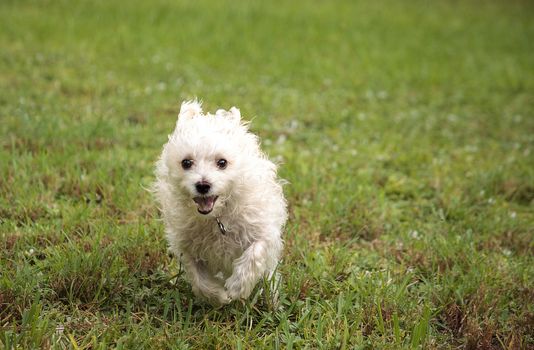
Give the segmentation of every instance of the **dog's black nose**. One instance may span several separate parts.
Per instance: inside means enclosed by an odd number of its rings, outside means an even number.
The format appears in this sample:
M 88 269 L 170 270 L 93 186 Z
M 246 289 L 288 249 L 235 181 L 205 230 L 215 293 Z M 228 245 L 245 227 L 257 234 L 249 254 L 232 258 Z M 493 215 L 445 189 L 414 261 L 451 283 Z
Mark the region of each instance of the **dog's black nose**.
M 195 184 L 196 190 L 201 194 L 205 194 L 209 192 L 211 185 L 207 182 L 202 181 L 204 182 L 199 182 Z

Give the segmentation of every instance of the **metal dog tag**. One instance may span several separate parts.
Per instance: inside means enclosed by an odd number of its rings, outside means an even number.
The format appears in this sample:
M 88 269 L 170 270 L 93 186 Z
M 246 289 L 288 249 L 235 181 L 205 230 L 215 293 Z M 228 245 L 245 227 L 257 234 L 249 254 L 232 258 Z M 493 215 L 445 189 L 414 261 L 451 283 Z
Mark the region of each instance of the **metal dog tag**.
M 226 235 L 227 231 L 225 227 L 221 221 L 220 222 L 219 218 L 216 218 L 216 221 L 220 230 L 221 234 Z

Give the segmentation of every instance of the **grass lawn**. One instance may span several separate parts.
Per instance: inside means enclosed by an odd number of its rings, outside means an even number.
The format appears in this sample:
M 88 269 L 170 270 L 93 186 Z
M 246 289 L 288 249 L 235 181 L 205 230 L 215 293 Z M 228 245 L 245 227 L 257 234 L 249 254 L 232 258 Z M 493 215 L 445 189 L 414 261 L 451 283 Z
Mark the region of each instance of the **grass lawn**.
M 534 3 L 527 1 L 232 1 L 4 0 L 0 2 L 0 348 L 148 349 L 274 349 L 397 349 L 401 348 L 532 349 L 534 344 Z M 291 216 L 284 233 L 285 251 L 279 269 L 284 279 L 278 308 L 260 296 L 216 310 L 195 300 L 175 258 L 167 254 L 162 222 L 148 188 L 153 180 L 153 166 L 174 125 L 182 99 L 203 98 L 206 111 L 239 106 L 271 158 L 281 162 L 280 175 L 291 183 L 285 187 Z

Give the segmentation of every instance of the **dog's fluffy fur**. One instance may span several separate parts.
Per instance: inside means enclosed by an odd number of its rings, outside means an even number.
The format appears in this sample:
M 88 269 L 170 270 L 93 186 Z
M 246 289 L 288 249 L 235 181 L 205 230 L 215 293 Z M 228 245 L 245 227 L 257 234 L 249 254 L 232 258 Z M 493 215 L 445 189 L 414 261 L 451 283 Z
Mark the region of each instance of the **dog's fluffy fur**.
M 281 184 L 276 175 L 276 167 L 260 150 L 258 138 L 248 131 L 247 123 L 242 122 L 239 110 L 233 106 L 229 111 L 219 110 L 214 114 L 203 114 L 200 103 L 192 101 L 182 103 L 175 130 L 169 137 L 156 167 L 157 180 L 154 187 L 157 200 L 161 208 L 170 250 L 181 260 L 194 294 L 214 304 L 225 304 L 234 300 L 247 298 L 259 280 L 272 275 L 280 257 L 282 247 L 281 230 L 287 218 L 286 205 Z M 216 220 L 222 223 L 227 232 L 223 234 Z

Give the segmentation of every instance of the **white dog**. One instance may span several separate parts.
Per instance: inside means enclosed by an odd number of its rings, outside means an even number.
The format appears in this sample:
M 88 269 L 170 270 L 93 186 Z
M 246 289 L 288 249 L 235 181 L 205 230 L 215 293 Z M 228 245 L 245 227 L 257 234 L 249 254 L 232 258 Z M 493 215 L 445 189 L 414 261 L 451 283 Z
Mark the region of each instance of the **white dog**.
M 281 183 L 277 178 L 275 164 L 268 160 L 259 147 L 258 137 L 248 131 L 247 124 L 242 122 L 239 110 L 233 106 L 229 111 L 219 110 L 214 114 L 203 114 L 200 104 L 196 101 L 182 103 L 175 130 L 170 136 L 157 163 L 155 193 L 161 208 L 171 251 L 180 257 L 194 294 L 214 304 L 225 304 L 234 300 L 247 298 L 259 280 L 265 276 L 270 277 L 277 265 L 282 248 L 281 230 L 287 219 L 286 202 L 283 195 Z

